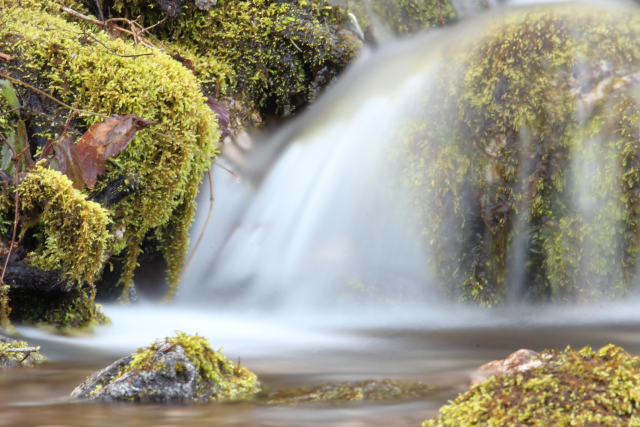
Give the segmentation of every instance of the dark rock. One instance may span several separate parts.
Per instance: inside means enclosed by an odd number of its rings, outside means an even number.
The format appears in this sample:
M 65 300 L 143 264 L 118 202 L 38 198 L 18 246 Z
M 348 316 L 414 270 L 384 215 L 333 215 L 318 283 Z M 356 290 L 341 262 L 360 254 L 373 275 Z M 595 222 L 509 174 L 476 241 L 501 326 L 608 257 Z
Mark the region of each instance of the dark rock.
M 260 390 L 260 384 L 254 374 L 244 367 L 235 366 L 222 355 L 211 349 L 206 339 L 198 336 L 190 336 L 179 332 L 177 338 L 166 338 L 155 342 L 149 346 L 138 349 L 136 353 L 121 359 L 104 369 L 92 375 L 71 393 L 71 397 L 98 400 L 163 401 L 186 400 L 230 400 L 250 398 Z

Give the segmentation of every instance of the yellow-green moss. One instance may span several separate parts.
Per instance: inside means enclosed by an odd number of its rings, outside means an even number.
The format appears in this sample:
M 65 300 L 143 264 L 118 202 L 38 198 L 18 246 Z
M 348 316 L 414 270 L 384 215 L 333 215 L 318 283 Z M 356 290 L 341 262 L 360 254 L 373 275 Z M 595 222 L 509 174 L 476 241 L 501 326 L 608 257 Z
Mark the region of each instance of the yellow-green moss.
M 48 359 L 39 353 L 40 347 L 35 347 L 37 351 L 28 353 L 28 356 L 26 352 L 7 352 L 8 349 L 22 349 L 31 347 L 26 341 L 13 341 L 5 342 L 0 339 L 0 371 L 4 367 L 12 367 L 16 366 L 31 367 L 46 362 Z
M 444 20 L 445 25 L 457 19 L 456 11 L 449 0 L 375 0 L 371 1 L 355 0 L 347 0 L 347 4 L 356 16 L 363 31 L 367 31 L 372 24 L 372 20 L 375 20 L 388 31 L 397 36 L 408 36 L 435 27 L 441 27 Z
M 424 422 L 422 427 L 491 426 L 603 426 L 640 426 L 640 358 L 631 356 L 619 347 L 608 345 L 595 352 L 588 347 L 578 352 L 568 347 L 564 352 L 546 351 L 542 354 L 543 366 L 525 372 L 494 376 L 473 387 L 442 408 L 438 417 Z
M 170 19 L 151 31 L 167 46 L 194 62 L 196 73 L 209 92 L 217 98 L 229 95 L 239 102 L 247 104 L 250 112 L 272 103 L 269 109 L 286 116 L 292 114 L 297 107 L 316 97 L 321 87 L 329 83 L 355 56 L 355 50 L 359 44 L 350 33 L 340 30 L 345 20 L 344 11 L 321 0 L 281 1 L 273 0 L 221 1 L 209 11 L 199 11 L 192 0 L 188 0 L 175 20 Z M 114 0 L 112 10 L 128 17 L 141 16 L 142 23 L 149 25 L 163 19 L 165 15 L 156 3 L 137 0 Z M 253 117 L 237 117 L 241 122 L 250 122 Z
M 62 269 L 68 278 L 72 280 L 78 288 L 85 282 L 92 284 L 101 271 L 112 239 L 107 229 L 110 222 L 110 212 L 97 203 L 87 200 L 85 195 L 73 188 L 73 183 L 62 173 L 39 166 L 20 183 L 19 189 L 21 214 L 26 218 L 30 218 L 32 222 L 42 224 L 44 228 L 43 252 L 31 254 L 29 260 L 32 266 L 46 270 Z
M 130 283 L 142 240 L 151 229 L 162 235 L 171 235 L 178 231 L 177 242 L 166 238 L 161 244 L 170 267 L 171 288 L 175 289 L 179 272 L 188 246 L 187 230 L 193 218 L 193 201 L 204 171 L 210 167 L 210 158 L 216 154 L 217 128 L 216 117 L 206 104 L 199 83 L 190 71 L 166 54 L 119 38 L 112 40 L 105 32 L 86 22 L 74 22 L 72 17 L 63 13 L 57 3 L 34 0 L 11 4 L 0 2 L 0 49 L 17 59 L 8 65 L 10 75 L 18 76 L 77 108 L 108 116 L 131 114 L 159 122 L 156 131 L 140 131 L 125 150 L 107 163 L 107 171 L 99 180 L 94 190 L 85 190 L 85 195 L 99 193 L 108 183 L 133 170 L 139 178 L 140 196 L 130 196 L 109 208 L 108 215 L 87 201 L 72 212 L 78 218 L 65 218 L 64 213 L 71 209 L 63 199 L 43 215 L 44 224 L 58 234 L 47 236 L 45 253 L 33 256 L 33 264 L 46 269 L 63 268 L 73 279 L 93 281 L 89 273 L 99 271 L 105 253 L 126 255 L 125 294 Z M 109 239 L 102 229 L 79 229 L 86 245 L 73 246 L 78 240 L 78 229 L 74 234 L 64 235 L 63 228 L 74 222 L 80 223 L 88 206 L 99 214 L 93 219 L 106 226 L 107 218 L 111 219 L 113 229 L 124 230 L 124 237 Z M 24 180 L 24 203 L 38 202 L 38 183 L 43 182 L 50 186 L 63 185 L 56 172 L 40 168 Z M 80 114 L 83 124 L 87 127 L 104 119 Z M 148 56 L 129 57 L 117 56 L 122 55 L 152 54 Z M 15 88 L 23 94 L 29 89 Z M 83 198 L 74 193 L 74 200 Z
M 405 159 L 405 184 L 413 190 L 413 201 L 422 222 L 425 246 L 430 249 L 433 269 L 444 292 L 452 298 L 488 306 L 502 302 L 510 290 L 513 298 L 535 301 L 580 301 L 625 296 L 634 279 L 638 243 L 640 143 L 640 105 L 633 83 L 634 73 L 640 70 L 640 19 L 637 15 L 592 7 L 556 6 L 525 13 L 519 11 L 493 22 L 477 36 L 450 49 L 438 72 L 428 78 L 428 85 L 419 101 L 408 106 L 407 119 L 402 122 Z M 523 255 L 522 271 L 507 271 L 519 250 Z

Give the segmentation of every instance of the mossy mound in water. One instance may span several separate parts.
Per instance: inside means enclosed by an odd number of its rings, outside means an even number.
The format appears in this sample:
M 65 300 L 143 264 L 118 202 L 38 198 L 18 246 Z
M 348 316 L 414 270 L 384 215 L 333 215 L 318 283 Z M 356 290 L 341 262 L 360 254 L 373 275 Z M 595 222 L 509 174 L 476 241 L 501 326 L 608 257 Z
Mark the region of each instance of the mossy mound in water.
M 46 362 L 47 360 L 44 356 L 39 353 L 40 347 L 31 347 L 26 341 L 19 341 L 0 335 L 0 371 L 21 367 L 31 367 Z
M 507 296 L 518 300 L 574 302 L 616 298 L 627 294 L 635 280 L 640 230 L 640 99 L 638 95 L 640 64 L 640 15 L 624 10 L 568 6 L 548 7 L 527 12 L 503 13 L 472 39 L 449 45 L 446 57 L 429 77 L 420 101 L 408 105 L 407 118 L 401 123 L 405 157 L 405 182 L 412 192 L 435 276 L 445 294 L 454 299 L 489 306 L 503 302 Z
M 486 426 L 595 426 L 635 426 L 640 424 L 640 358 L 631 356 L 618 347 L 609 344 L 596 352 L 587 347 L 579 352 L 569 348 L 562 352 L 547 351 L 542 354 L 543 366 L 525 372 L 494 376 L 475 386 L 441 409 L 437 419 L 424 421 L 423 427 Z
M 235 366 L 220 353 L 212 349 L 208 341 L 202 337 L 189 335 L 179 332 L 176 337 L 158 340 L 147 347 L 140 348 L 133 354 L 117 361 L 108 367 L 94 374 L 72 392 L 72 397 L 102 400 L 159 401 L 182 400 L 212 401 L 249 399 L 262 390 L 257 376 L 241 365 Z
M 75 188 L 69 179 L 45 161 L 31 167 L 21 175 L 19 233 L 20 247 L 13 252 L 7 275 L 20 266 L 34 275 L 34 280 L 23 285 L 7 279 L 14 319 L 50 322 L 58 326 L 87 326 L 104 320 L 93 304 L 99 280 L 106 267 L 124 282 L 122 293 L 126 296 L 144 241 L 151 242 L 145 249 L 161 252 L 166 259 L 171 293 L 175 290 L 188 245 L 188 230 L 194 214 L 194 202 L 203 173 L 210 167 L 219 136 L 216 116 L 208 106 L 199 82 L 190 70 L 161 50 L 148 48 L 122 38 L 112 38 L 98 26 L 64 14 L 58 3 L 38 0 L 16 2 L 0 0 L 0 52 L 15 59 L 1 63 L 8 77 L 21 80 L 80 110 L 69 126 L 67 135 L 75 141 L 92 125 L 104 121 L 106 117 L 134 114 L 159 124 L 139 132 L 123 151 L 106 162 L 105 170 L 93 188 Z M 70 111 L 38 92 L 14 82 L 13 87 L 22 105 L 19 112 L 0 116 L 0 131 L 9 138 L 26 133 L 33 157 L 37 158 L 48 139 L 57 139 L 63 131 Z M 2 179 L 1 224 L 3 228 L 3 253 L 7 252 L 14 215 L 13 180 Z M 12 109 L 7 96 L 0 96 L 0 113 Z
M 302 388 L 291 390 L 282 390 L 268 394 L 267 404 L 291 405 L 312 402 L 333 402 L 356 401 L 375 401 L 412 398 L 421 398 L 429 395 L 434 392 L 435 387 L 421 382 L 407 382 L 388 380 L 377 381 L 373 380 L 366 381 L 353 381 L 335 384 L 328 384 L 310 388 Z

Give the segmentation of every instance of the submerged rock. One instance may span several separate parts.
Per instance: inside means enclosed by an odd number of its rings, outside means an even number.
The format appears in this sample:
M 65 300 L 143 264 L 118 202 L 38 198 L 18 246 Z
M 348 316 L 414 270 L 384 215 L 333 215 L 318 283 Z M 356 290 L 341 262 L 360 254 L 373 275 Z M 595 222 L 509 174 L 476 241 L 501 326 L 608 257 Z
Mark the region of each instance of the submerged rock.
M 441 409 L 438 418 L 424 422 L 423 427 L 484 425 L 503 426 L 519 425 L 544 426 L 602 426 L 640 425 L 640 358 L 631 356 L 622 349 L 613 345 L 608 345 L 595 352 L 588 346 L 578 352 L 569 347 L 564 351 L 544 351 L 544 359 L 539 366 L 521 371 L 517 368 L 503 375 L 496 375 L 474 386 Z M 525 367 L 528 361 L 519 365 Z
M 509 373 L 525 372 L 530 369 L 536 368 L 545 363 L 545 357 L 532 350 L 522 349 L 515 352 L 505 359 L 490 362 L 479 367 L 471 376 L 470 386 L 480 383 L 486 379 L 494 375 L 501 375 Z
M 335 384 L 328 384 L 310 388 L 300 388 L 292 390 L 281 390 L 269 394 L 267 404 L 294 404 L 312 402 L 366 401 L 375 401 L 408 398 L 419 398 L 433 393 L 435 386 L 419 382 L 405 382 L 389 380 L 369 380 L 365 381 L 352 381 Z
M 243 366 L 235 366 L 220 353 L 212 349 L 206 339 L 197 335 L 193 336 L 180 332 L 176 337 L 157 340 L 149 346 L 138 349 L 134 354 L 123 358 L 91 376 L 71 393 L 71 397 L 99 400 L 161 401 L 184 400 L 210 401 L 246 399 L 261 391 L 261 386 L 255 375 Z
M 0 371 L 12 369 L 19 367 L 32 367 L 36 365 L 47 361 L 47 359 L 39 353 L 40 347 L 31 347 L 26 341 L 18 341 L 5 336 L 0 335 Z

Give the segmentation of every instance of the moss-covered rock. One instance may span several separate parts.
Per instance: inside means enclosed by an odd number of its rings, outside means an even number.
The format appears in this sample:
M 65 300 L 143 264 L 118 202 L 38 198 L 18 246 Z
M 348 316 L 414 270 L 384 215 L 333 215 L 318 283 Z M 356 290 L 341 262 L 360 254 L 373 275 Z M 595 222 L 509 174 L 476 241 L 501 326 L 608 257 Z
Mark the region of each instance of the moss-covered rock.
M 176 337 L 157 340 L 149 346 L 138 349 L 135 353 L 118 361 L 106 368 L 92 375 L 72 392 L 71 397 L 100 400 L 162 401 L 179 400 L 217 401 L 247 399 L 252 397 L 262 389 L 257 377 L 245 367 L 239 365 L 235 366 L 220 353 L 212 349 L 208 341 L 204 338 L 197 335 L 193 336 L 179 332 Z
M 231 126 L 237 128 L 262 121 L 260 112 L 288 116 L 301 106 L 316 98 L 321 89 L 332 81 L 345 66 L 355 58 L 356 50 L 361 43 L 353 33 L 343 28 L 346 19 L 344 10 L 323 0 L 252 0 L 246 1 L 232 0 L 220 1 L 208 10 L 199 10 L 193 0 L 179 3 L 179 12 L 150 31 L 169 48 L 192 63 L 194 71 L 207 92 L 225 103 L 232 113 Z M 141 17 L 140 22 L 147 26 L 162 21 L 169 9 L 162 3 L 134 0 L 103 1 L 104 6 L 124 17 Z
M 61 271 L 70 284 L 65 291 L 89 289 L 89 294 L 62 295 L 72 308 L 79 297 L 92 306 L 95 293 L 92 285 L 100 275 L 109 256 L 124 259 L 122 295 L 127 295 L 143 239 L 153 236 L 168 265 L 171 293 L 175 290 L 188 245 L 188 229 L 193 217 L 195 197 L 204 172 L 210 167 L 210 158 L 216 155 L 217 127 L 216 116 L 207 105 L 199 81 L 187 68 L 167 54 L 120 38 L 113 39 L 104 31 L 82 20 L 65 19 L 58 3 L 45 1 L 12 2 L 0 0 L 0 50 L 16 59 L 3 64 L 8 76 L 27 83 L 78 109 L 78 117 L 70 122 L 68 135 L 78 138 L 92 125 L 112 115 L 134 114 L 159 123 L 155 128 L 141 131 L 118 156 L 107 161 L 106 170 L 93 189 L 74 189 L 67 178 L 42 162 L 22 176 L 20 230 L 21 243 L 27 251 L 25 262 L 33 267 Z M 0 116 L 0 131 L 7 134 L 25 122 L 34 157 L 47 139 L 54 139 L 61 134 L 70 111 L 34 90 L 14 83 L 13 87 L 23 104 L 19 116 L 12 113 Z M 12 197 L 4 197 L 1 225 L 7 230 L 13 225 Z M 114 183 L 126 188 L 125 196 L 99 204 L 90 200 L 104 200 Z M 0 96 L 0 112 L 10 108 L 6 97 Z M 34 313 L 20 317 L 48 319 L 49 315 Z M 63 325 L 69 317 L 56 315 Z M 88 319 L 83 315 L 77 315 L 75 319 Z M 10 185 L 5 187 L 11 193 Z
M 640 358 L 631 356 L 619 347 L 608 345 L 595 352 L 588 347 L 578 351 L 568 348 L 564 352 L 554 351 L 544 351 L 541 356 L 542 366 L 526 371 L 494 376 L 475 386 L 442 408 L 438 417 L 424 422 L 422 427 L 503 426 L 511 425 L 528 426 L 566 426 L 570 425 L 589 426 L 640 426 Z
M 413 203 L 422 222 L 425 247 L 430 251 L 433 271 L 444 293 L 453 299 L 489 306 L 503 302 L 507 295 L 517 300 L 573 302 L 625 296 L 636 277 L 640 210 L 640 160 L 639 141 L 640 107 L 636 84 L 640 63 L 640 16 L 625 10 L 603 10 L 597 7 L 553 6 L 526 12 L 504 13 L 473 38 L 448 47 L 447 55 L 430 77 L 420 100 L 408 105 L 407 118 L 401 123 L 405 157 L 405 184 L 413 191 Z
M 0 335 L 0 371 L 12 369 L 19 367 L 31 367 L 46 362 L 47 360 L 44 356 L 39 353 L 40 347 L 31 347 L 26 341 L 19 341 Z
M 336 402 L 359 401 L 376 401 L 400 399 L 422 398 L 434 393 L 435 386 L 419 382 L 408 382 L 388 380 L 369 380 L 367 381 L 352 381 L 335 384 L 327 384 L 309 388 L 301 388 L 290 390 L 281 390 L 269 393 L 267 403 L 279 405 L 293 405 L 312 402 Z

